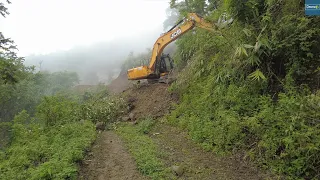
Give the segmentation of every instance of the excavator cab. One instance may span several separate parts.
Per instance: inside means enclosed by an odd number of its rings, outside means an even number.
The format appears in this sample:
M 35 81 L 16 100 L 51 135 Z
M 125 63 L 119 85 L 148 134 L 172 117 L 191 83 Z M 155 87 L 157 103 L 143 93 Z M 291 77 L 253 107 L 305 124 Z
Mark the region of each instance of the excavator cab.
M 134 68 L 128 70 L 127 72 L 128 78 L 132 80 L 147 79 L 158 79 L 168 74 L 173 68 L 173 63 L 172 59 L 169 54 L 162 54 L 160 58 L 158 58 L 156 63 L 155 64 L 155 70 L 153 71 L 147 66 L 141 66 Z M 138 77 L 137 79 L 134 77 Z
M 169 54 L 162 54 L 161 58 L 160 56 L 160 61 L 159 70 L 160 74 L 167 73 L 169 73 L 173 68 L 173 62 Z

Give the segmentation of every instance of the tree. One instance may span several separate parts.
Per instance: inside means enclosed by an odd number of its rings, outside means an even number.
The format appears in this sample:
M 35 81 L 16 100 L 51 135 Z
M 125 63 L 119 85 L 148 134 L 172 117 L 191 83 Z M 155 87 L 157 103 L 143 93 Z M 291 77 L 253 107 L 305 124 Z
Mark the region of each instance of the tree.
M 179 2 L 176 1 L 178 0 L 171 0 L 170 3 L 170 8 L 174 8 L 178 10 L 179 10 L 180 13 L 194 12 L 200 14 L 200 15 L 204 15 L 216 9 L 217 9 L 218 5 L 221 4 L 221 0 L 186 0 Z
M 0 52 L 1 54 L 6 51 L 9 51 L 13 49 L 16 49 L 16 46 L 14 46 L 14 42 L 9 38 L 5 38 L 2 32 L 0 32 Z M 0 13 L 5 19 L 6 15 L 7 15 L 11 14 L 8 12 L 8 8 L 6 8 L 4 3 L 2 2 L 0 2 Z M 6 0 L 7 5 L 12 3 L 8 0 Z
M 31 69 L 26 67 L 23 64 L 24 58 L 20 57 L 18 57 L 15 51 L 16 49 L 17 51 L 16 45 L 14 45 L 14 41 L 9 38 L 5 38 L 2 32 L 0 32 L 0 84 L 14 83 L 18 83 L 20 76 L 21 78 L 26 77 L 22 74 L 27 71 Z M 0 2 L 0 13 L 4 18 L 9 14 L 8 10 L 3 2 Z M 8 0 L 6 0 L 6 3 L 8 4 L 12 3 Z
M 167 8 L 166 11 L 167 18 L 166 19 L 163 23 L 164 32 L 165 31 L 170 30 L 168 29 L 175 25 L 179 18 L 179 11 L 177 9 L 173 8 L 174 9 L 170 8 Z
M 8 9 L 6 8 L 3 2 L 0 2 L 0 14 L 4 17 L 7 15 L 9 15 Z M 5 1 L 9 4 L 10 4 L 12 3 L 8 0 Z

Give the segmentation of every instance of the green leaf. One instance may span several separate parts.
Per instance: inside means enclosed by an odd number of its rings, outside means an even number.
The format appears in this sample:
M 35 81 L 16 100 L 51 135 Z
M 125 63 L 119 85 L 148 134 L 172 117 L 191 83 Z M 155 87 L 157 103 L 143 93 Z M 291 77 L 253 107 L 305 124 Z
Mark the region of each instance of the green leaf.
M 248 54 L 245 48 L 243 47 L 241 47 L 241 51 L 243 55 L 244 54 L 246 56 L 248 56 Z
M 266 80 L 266 78 L 262 72 L 258 69 L 257 70 L 251 73 L 248 77 L 252 79 L 253 80 L 258 80 L 258 81 L 262 80 Z
M 261 61 L 260 60 L 258 56 L 254 55 L 253 55 L 248 58 L 250 65 L 253 65 L 251 66 L 255 65 L 259 65 Z
M 243 46 L 248 49 L 255 47 L 253 46 L 248 44 L 244 44 Z
M 254 47 L 254 51 L 256 52 L 260 49 L 261 45 L 261 42 L 259 41 L 257 41 Z
M 245 45 L 242 45 L 236 48 L 235 57 L 240 57 L 244 55 L 248 57 L 248 54 L 244 46 Z
M 250 30 L 245 28 L 242 30 L 246 35 L 246 36 L 250 37 L 252 34 Z

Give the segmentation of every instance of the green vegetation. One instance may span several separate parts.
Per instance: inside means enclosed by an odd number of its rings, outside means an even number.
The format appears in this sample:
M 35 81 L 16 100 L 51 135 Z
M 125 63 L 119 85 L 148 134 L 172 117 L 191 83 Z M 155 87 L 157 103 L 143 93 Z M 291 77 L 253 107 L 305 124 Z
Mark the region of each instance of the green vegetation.
M 170 174 L 170 169 L 165 167 L 160 157 L 162 153 L 158 151 L 158 148 L 151 138 L 147 134 L 152 127 L 153 121 L 152 119 L 146 119 L 141 121 L 138 125 L 135 126 L 126 124 L 120 124 L 116 129 L 116 133 L 120 135 L 125 142 L 134 158 L 137 164 L 138 168 L 141 173 L 154 179 L 166 179 L 167 175 Z
M 155 120 L 150 117 L 148 117 L 143 120 L 139 122 L 138 130 L 140 133 L 149 134 L 149 133 L 151 129 L 155 124 L 156 123 Z
M 46 126 L 42 126 L 34 121 L 40 121 L 53 122 L 50 116 L 39 112 L 39 116 L 44 116 L 41 118 L 30 118 L 26 111 L 23 111 L 15 117 L 13 127 L 14 138 L 9 148 L 4 152 L 2 154 L 0 161 L 0 179 L 69 179 L 75 179 L 77 174 L 77 166 L 76 162 L 82 159 L 84 155 L 83 151 L 90 147 L 91 143 L 95 138 L 95 128 L 92 122 L 88 121 L 79 122 L 66 119 L 71 121 L 65 122 L 55 121 L 55 124 L 51 124 Z M 68 117 L 67 112 L 61 112 L 62 117 Z M 67 108 L 62 102 L 59 107 Z M 33 123 L 26 123 L 31 121 Z M 59 120 L 56 117 L 55 120 Z
M 123 100 L 119 98 L 110 96 L 107 90 L 106 86 L 101 85 L 91 91 L 82 94 L 71 89 L 79 82 L 78 74 L 71 72 L 56 72 L 52 73 L 44 72 L 36 72 L 34 67 L 28 67 L 23 64 L 24 59 L 16 56 L 14 43 L 11 39 L 3 37 L 2 33 L 0 33 L 0 132 L 0 179 L 77 179 L 78 162 L 83 159 L 85 153 L 95 139 L 96 135 L 96 128 L 94 123 L 99 122 L 109 122 L 113 121 L 124 105 Z M 1 15 L 8 14 L 4 4 L 0 2 L 0 11 Z
M 319 128 L 320 110 L 319 74 L 320 62 L 320 17 L 304 17 L 304 1 L 256 0 L 231 0 L 206 2 L 201 0 L 188 0 L 177 3 L 173 0 L 170 5 L 179 9 L 181 15 L 195 11 L 203 15 L 207 13 L 207 19 L 214 22 L 223 19 L 222 13 L 226 12 L 228 18 L 233 17 L 235 21 L 227 27 L 219 29 L 222 35 L 198 29 L 195 34 L 187 33 L 176 42 L 178 48 L 175 54 L 175 64 L 181 71 L 177 81 L 171 86 L 171 90 L 179 92 L 181 101 L 169 117 L 170 122 L 188 130 L 193 139 L 202 144 L 207 150 L 213 150 L 222 154 L 240 151 L 246 151 L 245 156 L 256 162 L 261 166 L 292 179 L 317 179 L 320 175 L 319 167 L 320 163 L 320 132 Z
M 123 109 L 122 100 L 117 98 L 111 98 L 105 88 L 96 92 L 88 92 L 83 96 L 72 96 L 67 93 L 60 93 L 53 96 L 44 96 L 37 108 L 34 116 L 29 115 L 25 109 L 14 117 L 13 123 L 9 122 L 5 124 L 11 133 L 10 144 L 0 152 L 0 179 L 76 179 L 77 173 L 77 162 L 81 160 L 84 156 L 84 152 L 90 147 L 96 136 L 94 122 L 111 122 L 116 115 L 122 112 L 118 109 Z
M 91 92 L 86 92 L 83 96 L 83 102 L 81 105 L 81 115 L 82 119 L 90 119 L 93 123 L 100 122 L 108 123 L 116 121 L 120 114 L 123 114 L 126 107 L 126 103 L 122 97 L 113 96 L 109 95 L 109 91 L 108 93 L 107 88 L 105 85 L 101 85 Z
M 196 12 L 207 17 L 207 21 L 220 22 L 231 17 L 235 20 L 223 28 L 223 24 L 217 23 L 218 34 L 199 29 L 192 33 L 187 33 L 176 42 L 175 64 L 180 73 L 178 79 L 169 89 L 180 93 L 180 103 L 168 117 L 169 122 L 187 130 L 193 139 L 202 144 L 204 148 L 223 154 L 245 152 L 245 157 L 255 162 L 260 166 L 291 179 L 318 179 L 320 175 L 320 77 L 320 17 L 304 17 L 304 1 L 280 0 L 187 0 L 181 1 L 171 0 L 171 8 L 177 8 L 169 13 L 170 19 L 164 23 L 165 30 L 178 16 L 182 17 L 188 12 Z M 95 138 L 94 122 L 114 122 L 125 106 L 123 99 L 110 96 L 103 85 L 96 91 L 88 92 L 83 95 L 75 94 L 69 90 L 78 82 L 77 74 L 69 72 L 35 72 L 34 67 L 23 66 L 23 58 L 16 55 L 14 42 L 0 33 L 0 175 L 0 179 L 75 179 L 77 172 L 76 163 L 83 158 L 84 153 Z M 166 178 L 168 173 L 160 159 L 161 154 L 152 140 L 147 135 L 153 126 L 152 119 L 147 119 L 134 126 L 123 124 L 116 131 L 127 143 L 142 173 L 155 179 Z M 121 70 L 126 70 L 135 66 L 147 64 L 150 56 L 150 49 L 147 53 L 137 55 L 130 54 Z M 8 13 L 4 3 L 0 3 L 0 14 L 5 17 Z

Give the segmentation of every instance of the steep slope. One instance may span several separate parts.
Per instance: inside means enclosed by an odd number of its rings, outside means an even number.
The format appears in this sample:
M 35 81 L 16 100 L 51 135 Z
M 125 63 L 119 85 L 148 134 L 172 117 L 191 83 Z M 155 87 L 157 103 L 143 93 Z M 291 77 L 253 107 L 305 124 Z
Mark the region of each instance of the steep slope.
M 117 78 L 112 81 L 108 86 L 108 88 L 111 92 L 115 93 L 119 93 L 131 87 L 132 87 L 133 83 L 128 80 L 127 77 L 126 72 L 122 71 Z

